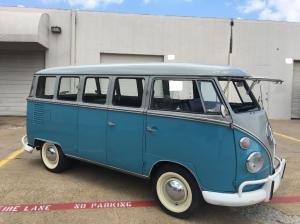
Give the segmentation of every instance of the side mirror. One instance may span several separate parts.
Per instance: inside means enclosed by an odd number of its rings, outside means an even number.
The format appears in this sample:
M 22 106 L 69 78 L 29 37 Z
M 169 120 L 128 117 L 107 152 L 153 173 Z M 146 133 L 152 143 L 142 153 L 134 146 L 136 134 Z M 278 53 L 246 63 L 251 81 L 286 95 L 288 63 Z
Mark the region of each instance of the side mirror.
M 223 117 L 226 117 L 228 115 L 228 111 L 224 105 L 222 103 L 221 108 L 221 113 Z

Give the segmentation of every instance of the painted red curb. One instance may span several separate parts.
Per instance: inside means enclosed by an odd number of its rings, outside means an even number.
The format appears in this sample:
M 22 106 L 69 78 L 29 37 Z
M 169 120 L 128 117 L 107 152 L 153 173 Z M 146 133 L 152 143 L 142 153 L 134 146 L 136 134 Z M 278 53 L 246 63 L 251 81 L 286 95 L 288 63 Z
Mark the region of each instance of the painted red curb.
M 109 209 L 120 208 L 126 208 L 149 207 L 157 206 L 157 202 L 153 200 L 149 200 L 145 201 L 104 201 L 90 202 L 68 203 L 60 203 L 38 204 L 20 204 L 4 205 L 0 205 L 0 213 L 19 212 L 42 212 L 49 211 L 70 210 L 74 210 L 97 209 L 106 209 L 111 208 Z M 300 197 L 274 197 L 271 201 L 271 203 L 300 203 Z
M 4 205 L 0 205 L 0 213 L 15 212 L 40 212 L 46 211 L 69 210 L 73 210 L 96 209 L 119 208 L 124 208 L 147 207 L 151 207 L 157 205 L 157 201 L 97 201 L 99 202 L 77 203 L 67 203 L 33 204 L 26 204 Z
M 271 203 L 300 203 L 300 196 L 297 196 L 293 197 L 274 197 L 271 201 Z

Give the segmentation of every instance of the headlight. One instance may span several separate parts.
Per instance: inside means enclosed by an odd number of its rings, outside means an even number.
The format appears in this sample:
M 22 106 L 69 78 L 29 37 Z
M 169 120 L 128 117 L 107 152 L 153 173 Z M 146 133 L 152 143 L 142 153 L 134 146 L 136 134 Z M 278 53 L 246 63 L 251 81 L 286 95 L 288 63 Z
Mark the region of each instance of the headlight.
M 244 137 L 240 139 L 240 147 L 244 149 L 248 149 L 249 148 L 251 144 L 251 140 L 247 137 Z
M 246 161 L 246 165 L 247 169 L 250 173 L 256 173 L 263 168 L 264 160 L 262 154 L 259 152 L 254 152 L 250 154 Z

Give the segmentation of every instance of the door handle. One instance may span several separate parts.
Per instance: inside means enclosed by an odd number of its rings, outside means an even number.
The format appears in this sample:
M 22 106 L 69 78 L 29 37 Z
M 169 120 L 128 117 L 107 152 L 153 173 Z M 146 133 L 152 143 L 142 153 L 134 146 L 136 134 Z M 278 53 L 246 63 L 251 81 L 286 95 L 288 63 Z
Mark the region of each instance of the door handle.
M 157 130 L 157 128 L 155 127 L 147 127 L 146 130 L 151 133 L 158 131 Z
M 109 123 L 107 123 L 109 127 L 112 127 L 116 126 L 116 123 L 109 121 L 107 122 Z

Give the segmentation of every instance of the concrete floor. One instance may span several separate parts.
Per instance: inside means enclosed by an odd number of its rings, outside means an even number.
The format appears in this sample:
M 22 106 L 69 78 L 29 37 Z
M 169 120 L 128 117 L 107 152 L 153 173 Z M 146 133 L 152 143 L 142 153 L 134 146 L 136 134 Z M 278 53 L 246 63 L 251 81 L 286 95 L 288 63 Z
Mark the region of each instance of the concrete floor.
M 146 200 L 153 199 L 150 185 L 147 181 L 96 166 L 79 162 L 75 162 L 72 168 L 61 174 L 54 174 L 45 170 L 41 163 L 39 153 L 35 151 L 33 154 L 23 153 L 16 158 L 0 168 L 0 205 L 9 204 L 49 203 L 72 202 L 81 202 L 123 200 Z M 286 203 L 278 204 L 272 203 L 264 204 L 240 208 L 232 208 L 213 206 L 205 204 L 188 220 L 180 220 L 169 216 L 162 212 L 159 207 L 137 208 L 104 209 L 59 211 L 28 213 L 0 213 L 0 223 L 122 223 L 246 223 L 300 223 L 300 203 Z M 274 196 L 300 196 L 300 142 L 292 141 L 276 135 L 278 143 L 278 154 L 285 157 L 289 161 L 282 186 Z M 5 158 L 16 149 L 21 147 L 20 139 L 25 132 L 25 126 L 24 118 L 0 117 L 0 160 Z M 274 131 L 295 137 L 300 139 L 300 121 L 272 121 Z

